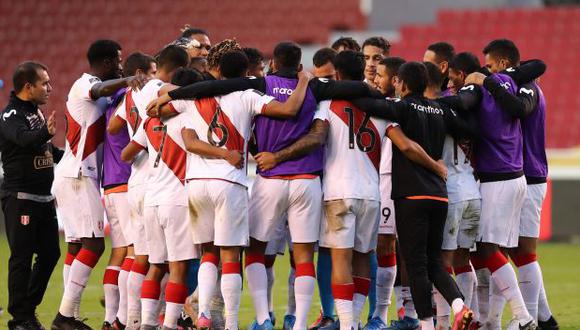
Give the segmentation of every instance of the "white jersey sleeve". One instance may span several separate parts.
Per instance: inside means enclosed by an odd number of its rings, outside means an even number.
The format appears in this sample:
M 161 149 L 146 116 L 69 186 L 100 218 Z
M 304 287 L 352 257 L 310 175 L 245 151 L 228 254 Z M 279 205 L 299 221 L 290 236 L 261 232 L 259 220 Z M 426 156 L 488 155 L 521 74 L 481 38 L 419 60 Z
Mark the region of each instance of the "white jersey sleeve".
M 256 90 L 247 90 L 242 92 L 240 96 L 240 100 L 243 106 L 240 108 L 246 111 L 252 115 L 259 115 L 263 113 L 266 107 L 274 98 L 274 97 L 264 94 Z
M 147 137 L 145 132 L 143 129 L 139 129 L 132 138 L 132 142 L 137 144 L 143 148 L 147 148 Z
M 188 111 L 188 108 L 191 108 L 193 104 L 193 101 L 187 100 L 174 100 L 169 102 L 169 106 L 172 111 L 179 114 Z

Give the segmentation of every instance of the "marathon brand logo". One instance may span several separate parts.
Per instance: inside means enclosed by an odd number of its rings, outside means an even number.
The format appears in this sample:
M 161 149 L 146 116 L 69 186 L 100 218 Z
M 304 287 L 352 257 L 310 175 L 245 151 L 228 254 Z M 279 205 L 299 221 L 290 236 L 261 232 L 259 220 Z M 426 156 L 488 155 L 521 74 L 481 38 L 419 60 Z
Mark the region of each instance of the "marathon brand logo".
M 414 103 L 410 103 L 412 107 L 416 110 L 427 113 L 432 114 L 443 115 L 444 113 L 442 109 L 436 107 L 430 106 L 432 105 L 426 106 Z
M 292 95 L 292 94 L 294 90 L 290 88 L 286 88 L 274 87 L 273 90 L 273 94 L 288 95 L 288 96 Z
M 53 155 L 49 151 L 45 151 L 45 154 L 42 156 L 35 156 L 33 160 L 34 164 L 33 163 L 34 168 L 38 170 L 41 169 L 50 168 L 54 166 Z

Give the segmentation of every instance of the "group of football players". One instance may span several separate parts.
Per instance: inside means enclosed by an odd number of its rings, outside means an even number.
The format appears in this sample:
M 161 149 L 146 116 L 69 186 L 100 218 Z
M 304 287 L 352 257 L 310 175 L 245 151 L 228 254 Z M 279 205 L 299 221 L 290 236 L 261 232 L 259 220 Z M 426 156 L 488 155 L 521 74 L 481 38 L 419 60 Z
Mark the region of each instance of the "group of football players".
M 53 191 L 69 248 L 63 269 L 64 293 L 52 329 L 90 329 L 79 317 L 81 296 L 93 269 L 104 252 L 105 214 L 110 228 L 111 253 L 103 278 L 105 317 L 102 329 L 237 329 L 244 270 L 256 315 L 251 329 L 274 329 L 275 318 L 272 293 L 275 257 L 289 248 L 291 271 L 288 275 L 288 304 L 282 328 L 293 329 L 501 329 L 502 312 L 507 301 L 513 316 L 509 329 L 558 329 L 548 305 L 536 253 L 542 204 L 546 191 L 547 165 L 545 150 L 545 100 L 537 81 L 547 68 L 541 60 L 520 61 L 519 51 L 511 40 L 493 40 L 483 48 L 484 67 L 474 53 L 456 52 L 451 44 L 440 42 L 428 46 L 422 61 L 391 56 L 389 42 L 381 37 L 368 38 L 361 46 L 352 38 L 344 37 L 313 55 L 314 74 L 303 71 L 301 47 L 292 42 L 281 42 L 274 48 L 266 75 L 263 54 L 228 38 L 212 46 L 207 31 L 186 26 L 180 37 L 152 56 L 136 51 L 123 60 L 121 46 L 113 40 L 96 40 L 86 53 L 90 67 L 71 87 L 66 104 L 66 145 L 64 155 L 56 167 Z M 319 319 L 310 327 L 307 322 L 317 281 L 322 308 Z M 386 320 L 393 290 L 396 294 L 397 320 Z M 248 175 L 248 157 L 254 157 L 258 170 L 251 184 Z M 361 314 L 368 296 L 370 308 L 368 319 Z M 507 258 L 517 266 L 519 279 Z

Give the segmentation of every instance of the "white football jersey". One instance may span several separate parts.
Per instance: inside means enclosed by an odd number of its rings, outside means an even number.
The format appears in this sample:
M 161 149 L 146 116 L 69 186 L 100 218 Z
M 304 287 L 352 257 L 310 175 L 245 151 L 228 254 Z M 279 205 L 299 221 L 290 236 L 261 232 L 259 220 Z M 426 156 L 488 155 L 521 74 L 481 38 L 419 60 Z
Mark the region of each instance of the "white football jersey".
M 196 132 L 199 139 L 214 146 L 230 150 L 238 150 L 243 153 L 245 162 L 243 169 L 238 169 L 222 159 L 211 159 L 188 152 L 187 179 L 220 179 L 248 186 L 247 173 L 247 145 L 251 135 L 252 121 L 255 116 L 261 114 L 266 105 L 273 100 L 273 97 L 265 95 L 255 90 L 246 90 L 222 96 L 201 99 L 193 101 L 177 100 L 170 103 L 174 111 L 181 113 L 188 109 L 192 110 L 186 115 L 191 116 L 193 128 Z
M 331 200 L 351 198 L 380 201 L 379 184 L 379 173 L 381 157 L 381 146 L 388 127 L 393 124 L 388 121 L 371 117 L 355 107 L 348 101 L 333 100 L 320 102 L 319 107 L 320 112 L 326 112 L 329 124 L 329 131 L 326 146 L 323 182 L 324 200 Z
M 187 206 L 187 193 L 185 188 L 186 158 L 186 151 L 181 134 L 183 128 L 192 128 L 186 124 L 186 120 L 187 112 L 177 116 L 163 120 L 159 118 L 147 118 L 143 125 L 143 129 L 138 130 L 131 142 L 147 150 L 149 156 L 146 165 L 149 176 L 148 177 L 144 203 L 145 206 L 169 205 L 176 205 Z
M 479 188 L 474 176 L 474 171 L 469 159 L 466 155 L 460 143 L 447 134 L 444 144 L 442 158 L 448 169 L 447 186 L 449 203 L 453 203 L 481 198 Z
M 80 175 L 98 179 L 102 163 L 102 147 L 106 127 L 105 112 L 108 101 L 107 98 L 101 98 L 96 101 L 91 98 L 90 91 L 93 85 L 101 82 L 100 78 L 84 73 L 80 78 L 75 81 L 68 95 L 65 112 L 66 122 L 66 132 L 65 153 L 56 168 L 56 175 L 64 177 L 69 177 L 76 178 Z
M 137 91 L 129 89 L 123 102 L 118 109 L 116 115 L 127 122 L 127 128 L 131 137 L 135 136 L 138 131 L 143 129 L 144 120 L 147 119 L 146 108 L 149 102 L 158 97 L 159 90 L 164 84 L 160 79 L 151 79 L 141 90 Z M 148 168 L 147 164 L 148 154 L 146 151 L 141 151 L 135 158 L 132 164 L 131 175 L 128 181 L 129 187 L 146 183 L 148 176 Z

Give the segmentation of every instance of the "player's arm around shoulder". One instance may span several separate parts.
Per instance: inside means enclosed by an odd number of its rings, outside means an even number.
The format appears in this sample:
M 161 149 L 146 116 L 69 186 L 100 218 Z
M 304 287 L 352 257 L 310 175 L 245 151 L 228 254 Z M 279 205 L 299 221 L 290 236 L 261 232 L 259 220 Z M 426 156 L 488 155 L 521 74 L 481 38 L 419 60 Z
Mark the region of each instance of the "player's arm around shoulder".
M 273 100 L 268 103 L 262 110 L 262 114 L 270 117 L 285 118 L 291 118 L 297 115 L 305 98 L 309 83 L 314 76 L 308 72 L 304 70 L 298 73 L 298 84 L 290 97 L 283 103 Z
M 233 166 L 239 169 L 244 168 L 244 160 L 243 151 L 239 150 L 230 150 L 214 146 L 199 139 L 195 129 L 184 127 L 181 132 L 185 147 L 187 151 L 206 158 L 221 159 L 225 160 Z
M 445 181 L 447 178 L 447 167 L 441 162 L 432 159 L 420 145 L 407 137 L 398 125 L 393 125 L 388 128 L 387 135 L 388 137 L 399 150 L 410 160 L 426 168 L 440 177 Z

